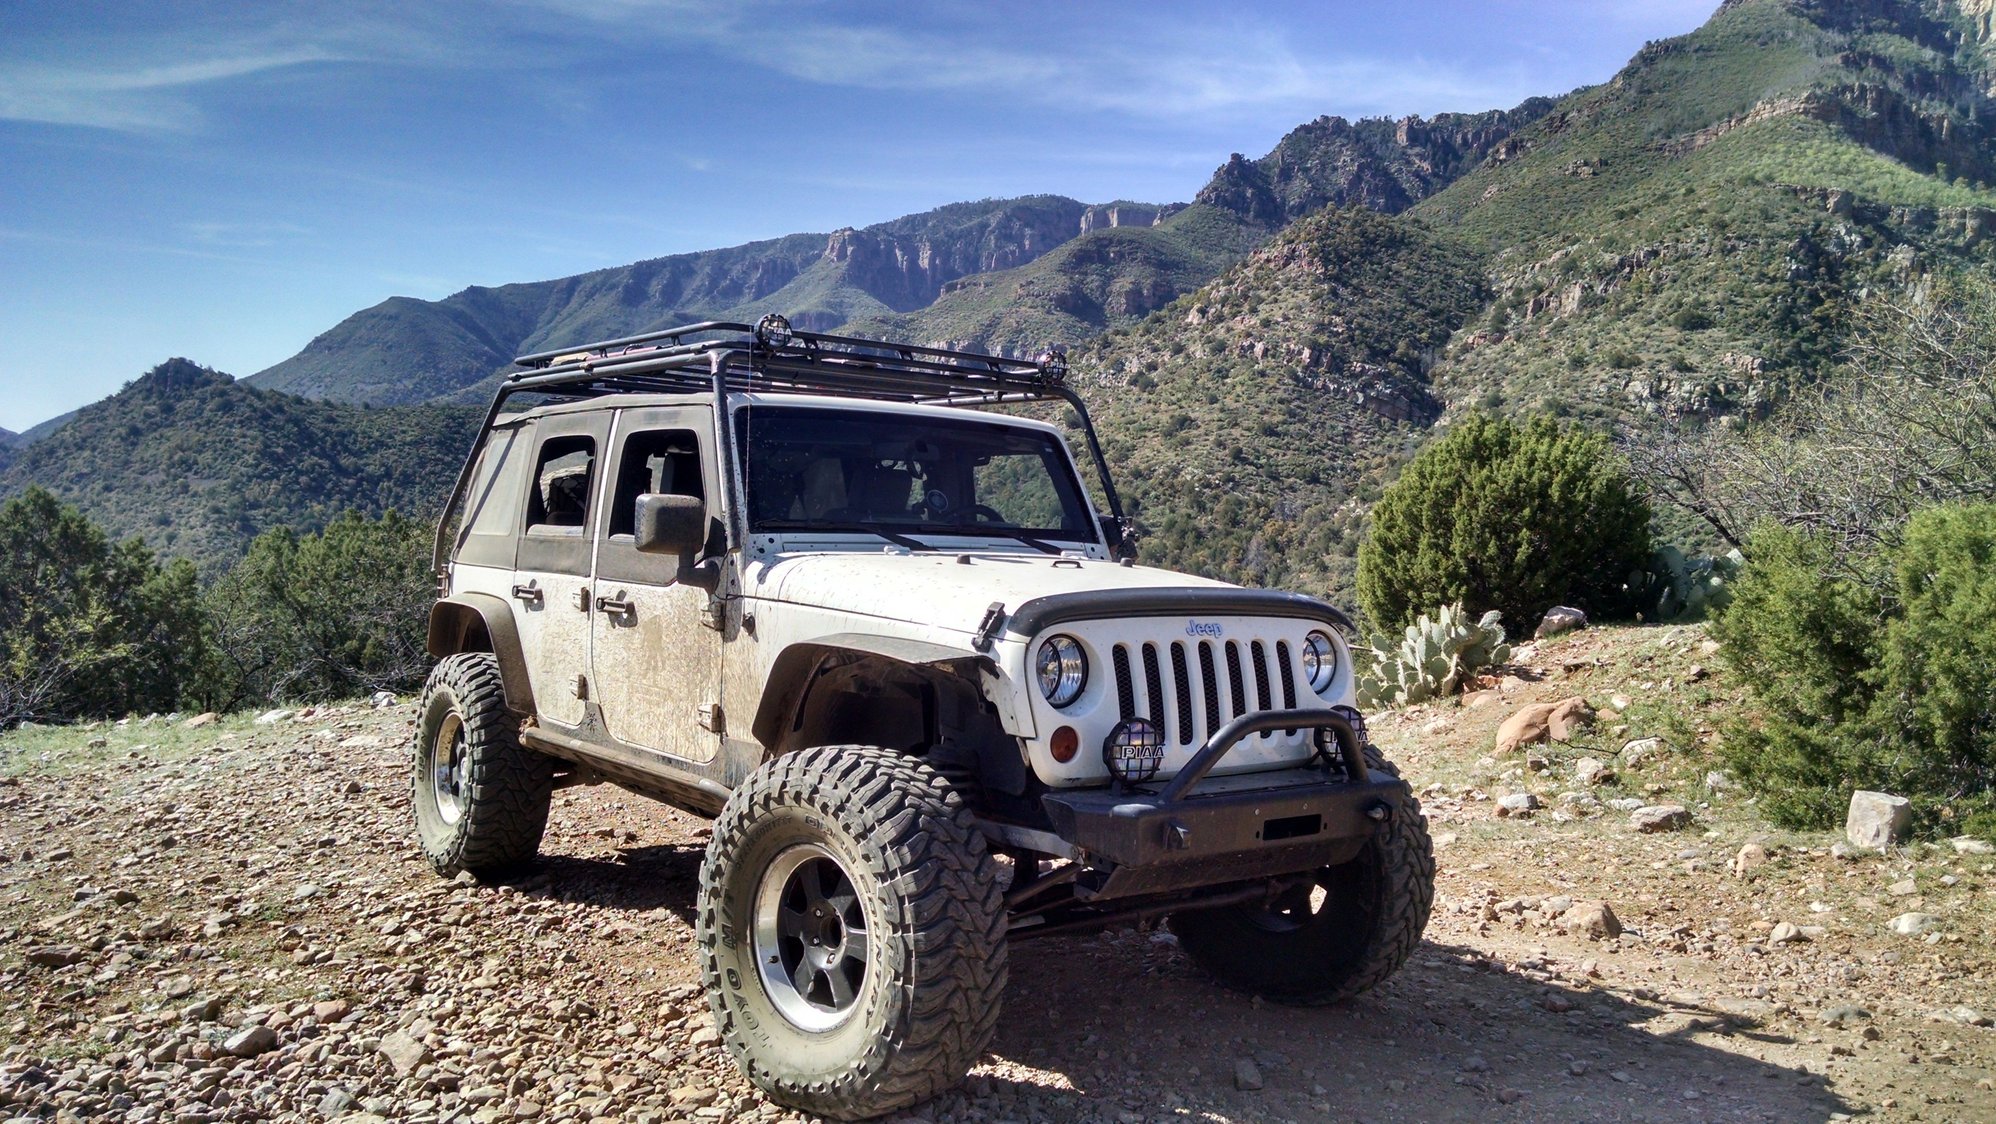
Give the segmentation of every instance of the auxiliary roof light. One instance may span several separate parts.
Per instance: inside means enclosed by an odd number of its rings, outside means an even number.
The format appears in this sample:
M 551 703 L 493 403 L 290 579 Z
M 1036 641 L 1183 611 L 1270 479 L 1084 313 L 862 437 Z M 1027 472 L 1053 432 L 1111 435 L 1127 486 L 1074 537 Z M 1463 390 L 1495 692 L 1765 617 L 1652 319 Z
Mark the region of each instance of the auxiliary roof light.
M 1120 722 L 1105 740 L 1102 751 L 1105 764 L 1114 779 L 1130 783 L 1142 783 L 1156 776 L 1163 762 L 1163 738 L 1157 727 L 1147 719 L 1131 718 Z
M 771 347 L 781 347 L 789 345 L 794 339 L 792 324 L 781 314 L 770 313 L 763 316 L 756 325 L 755 333 L 759 342 Z
M 1065 381 L 1068 373 L 1068 362 L 1065 346 L 1056 344 L 1048 347 L 1038 358 L 1037 363 L 1043 376 L 1049 381 L 1057 383 Z

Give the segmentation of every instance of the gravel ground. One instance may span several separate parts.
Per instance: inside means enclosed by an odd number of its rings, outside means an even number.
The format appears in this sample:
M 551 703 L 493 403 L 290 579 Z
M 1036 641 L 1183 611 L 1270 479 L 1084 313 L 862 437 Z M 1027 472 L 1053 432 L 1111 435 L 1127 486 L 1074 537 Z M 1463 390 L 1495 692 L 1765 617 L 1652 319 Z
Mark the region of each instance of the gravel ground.
M 611 788 L 559 792 L 541 866 L 527 879 L 499 887 L 439 881 L 416 856 L 404 778 L 409 708 L 350 705 L 257 723 L 248 717 L 19 733 L 0 742 L 0 1120 L 790 1120 L 744 1083 L 716 1041 L 694 971 L 691 918 L 706 823 Z M 1854 862 L 1833 857 L 1821 840 L 1757 831 L 1748 809 L 1697 808 L 1693 827 L 1664 835 L 1635 834 L 1614 814 L 1497 818 L 1494 779 L 1478 787 L 1474 765 L 1504 707 L 1406 713 L 1374 724 L 1428 795 L 1442 871 L 1435 918 L 1412 964 L 1380 991 L 1337 1009 L 1288 1010 L 1216 988 L 1157 930 L 1020 944 L 997 1041 L 962 1089 L 901 1117 L 931 1121 L 1609 1121 L 1996 1120 L 1996 1036 L 1979 1012 L 1996 1012 L 1990 941 L 1992 858 L 1935 847 Z M 1566 901 L 1607 900 L 1625 931 L 1605 941 L 1562 930 Z M 1932 937 L 1891 933 L 1883 921 L 1918 909 L 1936 918 Z M 1728 865 L 1745 839 L 1764 839 L 1767 861 L 1742 879 Z M 1499 701 L 1555 696 L 1573 684 L 1532 682 Z M 1770 943 L 1773 927 L 1790 917 L 1808 938 Z

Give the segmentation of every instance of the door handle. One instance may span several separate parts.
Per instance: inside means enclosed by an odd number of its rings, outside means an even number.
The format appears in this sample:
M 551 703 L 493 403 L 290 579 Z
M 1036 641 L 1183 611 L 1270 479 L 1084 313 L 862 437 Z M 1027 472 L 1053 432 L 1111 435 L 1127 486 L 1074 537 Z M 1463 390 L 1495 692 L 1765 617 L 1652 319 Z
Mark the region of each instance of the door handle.
M 620 617 L 627 617 L 635 615 L 635 607 L 634 603 L 621 597 L 597 597 L 594 603 L 597 612 Z
M 543 603 L 544 597 L 543 591 L 533 585 L 517 584 L 512 587 L 511 593 L 513 597 L 529 605 L 539 605 Z

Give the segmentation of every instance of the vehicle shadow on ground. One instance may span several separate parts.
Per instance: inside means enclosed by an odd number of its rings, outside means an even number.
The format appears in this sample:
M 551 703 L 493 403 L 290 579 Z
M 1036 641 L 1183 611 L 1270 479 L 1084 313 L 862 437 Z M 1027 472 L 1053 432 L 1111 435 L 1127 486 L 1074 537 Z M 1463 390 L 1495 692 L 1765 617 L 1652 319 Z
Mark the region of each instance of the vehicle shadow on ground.
M 1543 982 L 1490 963 L 1483 952 L 1465 946 L 1425 943 L 1396 978 L 1356 1001 L 1329 1008 L 1286 1008 L 1224 990 L 1188 961 L 1168 934 L 1125 932 L 1014 945 L 1005 1014 L 989 1055 L 966 1088 L 918 1115 L 977 1108 L 997 1118 L 1128 1119 L 1168 1113 L 1242 1120 L 1324 1118 L 1381 1122 L 1504 1119 L 1544 1121 L 1811 1121 L 1853 1111 L 1818 1074 L 1756 1057 L 1791 1040 L 1715 1010 L 1634 999 L 1599 988 Z
M 511 884 L 525 895 L 555 901 L 642 912 L 664 908 L 690 927 L 695 922 L 699 871 L 705 844 L 619 846 L 615 858 L 544 853 L 533 869 Z

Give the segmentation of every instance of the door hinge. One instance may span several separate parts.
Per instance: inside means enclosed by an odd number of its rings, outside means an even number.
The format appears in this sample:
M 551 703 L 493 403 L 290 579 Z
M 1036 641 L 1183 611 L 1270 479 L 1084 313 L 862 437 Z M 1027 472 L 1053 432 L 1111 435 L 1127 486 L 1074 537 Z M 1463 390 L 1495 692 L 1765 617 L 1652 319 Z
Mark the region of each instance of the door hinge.
M 717 735 L 726 735 L 725 712 L 719 703 L 705 704 L 698 708 L 698 722 L 702 729 Z
M 587 700 L 589 696 L 587 677 L 583 674 L 577 674 L 574 679 L 573 686 L 573 695 L 580 700 Z
M 576 588 L 572 602 L 575 608 L 585 613 L 589 611 L 591 607 L 590 589 L 586 586 Z
M 709 599 L 702 620 L 702 624 L 717 631 L 725 632 L 725 624 L 727 612 L 727 601 L 715 595 Z

